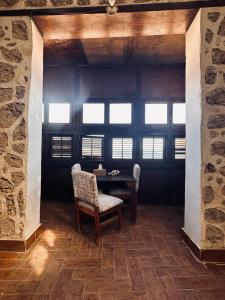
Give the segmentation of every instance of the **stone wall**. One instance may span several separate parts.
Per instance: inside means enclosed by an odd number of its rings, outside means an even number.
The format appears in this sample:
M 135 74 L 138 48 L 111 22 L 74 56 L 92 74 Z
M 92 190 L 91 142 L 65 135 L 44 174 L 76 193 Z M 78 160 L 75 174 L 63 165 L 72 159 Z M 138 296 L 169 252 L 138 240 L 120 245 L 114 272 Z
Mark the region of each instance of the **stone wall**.
M 108 5 L 108 0 L 0 0 L 0 10 L 7 9 L 26 9 L 33 8 L 31 9 L 40 8 L 52 8 L 57 7 L 55 8 L 64 7 L 69 7 L 92 6 L 97 6 Z M 158 3 L 156 4 L 165 3 L 194 2 L 197 0 L 116 0 L 116 3 L 121 5 L 126 4 L 137 4 L 146 3 L 153 4 Z M 199 0 L 199 2 L 206 2 L 209 0 Z
M 202 84 L 202 203 L 202 234 L 203 238 L 202 245 L 203 248 L 225 248 L 225 7 L 217 8 L 203 9 L 201 22 L 202 32 L 202 50 L 201 54 Z
M 28 106 L 30 79 L 31 54 L 32 50 L 31 35 L 31 20 L 27 17 L 1 17 L 0 28 L 0 239 L 23 239 L 23 235 L 25 220 L 26 193 L 27 153 L 27 128 Z M 4 1 L 9 3 L 11 1 Z

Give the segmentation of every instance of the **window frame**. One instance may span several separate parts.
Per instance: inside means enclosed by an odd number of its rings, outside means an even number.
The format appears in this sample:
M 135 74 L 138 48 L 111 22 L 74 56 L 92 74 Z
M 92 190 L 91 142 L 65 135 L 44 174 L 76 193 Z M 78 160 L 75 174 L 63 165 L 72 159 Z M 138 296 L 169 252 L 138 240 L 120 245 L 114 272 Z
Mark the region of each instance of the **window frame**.
M 107 104 L 103 101 L 105 100 L 97 99 L 99 100 L 93 99 L 89 99 L 85 102 L 82 102 L 81 104 L 81 108 L 80 125 L 82 127 L 94 127 L 105 126 L 106 124 L 107 110 L 106 108 Z M 83 123 L 83 105 L 86 104 L 103 104 L 104 106 L 104 122 L 102 123 Z
M 48 130 L 55 131 L 61 130 L 62 134 L 67 134 L 63 131 L 65 130 L 68 130 L 74 128 L 75 124 L 74 119 L 75 118 L 74 113 L 74 99 L 55 99 L 57 100 L 51 99 L 46 99 L 43 101 L 44 105 L 44 121 L 42 124 L 42 126 Z M 51 104 L 53 103 L 60 104 L 69 104 L 70 106 L 70 115 L 69 113 L 70 122 L 68 123 L 49 123 L 49 119 L 50 105 Z
M 50 160 L 50 161 L 63 162 L 70 161 L 74 159 L 74 136 L 71 134 L 65 134 L 55 133 L 57 134 L 52 133 L 48 135 L 49 144 L 48 151 L 48 156 Z M 56 158 L 52 157 L 52 137 L 71 137 L 71 157 L 69 158 L 65 158 L 59 157 L 61 158 Z
M 143 117 L 143 125 L 148 128 L 151 127 L 157 127 L 162 128 L 170 125 L 170 113 L 169 104 L 170 106 L 169 100 L 161 100 L 163 99 L 157 100 L 149 100 L 145 99 L 143 102 L 143 111 L 142 109 Z M 167 123 L 159 123 L 155 124 L 145 123 L 145 117 L 146 119 L 145 112 L 145 105 L 148 104 L 166 104 L 167 106 Z
M 110 99 L 108 103 L 108 111 L 107 118 L 108 116 L 107 122 L 108 126 L 118 127 L 128 128 L 134 125 L 134 100 L 132 100 L 128 98 L 124 99 Z M 110 105 L 112 104 L 130 104 L 131 106 L 131 123 L 110 123 Z
M 110 136 L 109 151 L 109 160 L 112 162 L 120 162 L 118 161 L 125 162 L 129 162 L 129 163 L 135 159 L 135 152 L 134 150 L 136 146 L 136 140 L 134 136 L 123 134 L 125 135 L 114 135 Z M 132 158 L 125 159 L 123 158 L 114 158 L 112 157 L 113 151 L 112 142 L 114 138 L 131 138 L 133 142 L 132 147 Z
M 94 133 L 92 134 L 88 133 L 90 134 L 85 133 L 87 134 L 81 134 L 79 137 L 79 157 L 81 161 L 95 161 L 95 162 L 97 161 L 102 162 L 104 161 L 105 153 L 105 134 L 100 134 Z M 86 137 L 90 137 L 91 138 L 95 136 L 93 135 L 103 135 L 102 140 L 102 157 L 95 157 L 97 158 L 90 156 L 92 157 L 82 157 L 82 138 Z
M 176 138 L 185 139 L 186 141 L 186 136 L 184 135 L 173 135 L 172 138 L 172 157 L 171 157 L 173 162 L 180 164 L 185 163 L 186 159 L 186 143 L 185 146 L 185 158 L 183 159 L 176 159 L 175 156 L 175 149 L 176 151 L 175 144 L 175 140 Z
M 152 162 L 156 163 L 158 162 L 162 162 L 166 161 L 167 157 L 167 142 L 168 136 L 164 135 L 154 134 L 150 134 L 152 135 L 145 135 L 140 137 L 140 160 L 143 162 Z M 162 159 L 148 158 L 143 158 L 143 139 L 145 138 L 162 138 L 163 140 L 163 157 Z
M 186 121 L 185 119 L 185 123 L 174 123 L 173 120 L 173 105 L 176 104 L 184 104 L 185 106 L 185 112 L 186 110 L 186 103 L 185 101 L 177 100 L 176 101 L 172 101 L 171 106 L 171 125 L 177 127 L 182 127 L 182 126 L 186 127 Z

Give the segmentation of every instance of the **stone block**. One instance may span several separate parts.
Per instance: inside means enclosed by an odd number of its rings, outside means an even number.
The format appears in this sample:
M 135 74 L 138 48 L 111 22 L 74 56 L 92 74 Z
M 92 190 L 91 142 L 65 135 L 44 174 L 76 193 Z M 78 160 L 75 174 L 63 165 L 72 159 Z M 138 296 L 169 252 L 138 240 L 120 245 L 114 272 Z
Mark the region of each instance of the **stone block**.
M 210 186 L 204 186 L 202 190 L 202 194 L 203 200 L 205 204 L 212 202 L 215 196 L 215 194 L 213 188 Z
M 224 242 L 224 232 L 223 234 L 222 230 L 215 226 L 211 225 L 207 225 L 206 230 L 206 239 L 210 241 L 210 242 L 214 244 L 215 243 L 219 243 Z

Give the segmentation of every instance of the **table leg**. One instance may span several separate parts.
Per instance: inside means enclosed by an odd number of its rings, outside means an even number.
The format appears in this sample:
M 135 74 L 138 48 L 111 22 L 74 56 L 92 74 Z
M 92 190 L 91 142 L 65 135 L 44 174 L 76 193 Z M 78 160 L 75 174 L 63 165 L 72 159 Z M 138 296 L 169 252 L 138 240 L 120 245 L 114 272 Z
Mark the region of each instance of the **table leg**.
M 135 188 L 135 182 L 129 182 L 128 185 L 131 191 L 131 223 L 134 224 L 136 223 L 137 215 L 137 194 Z

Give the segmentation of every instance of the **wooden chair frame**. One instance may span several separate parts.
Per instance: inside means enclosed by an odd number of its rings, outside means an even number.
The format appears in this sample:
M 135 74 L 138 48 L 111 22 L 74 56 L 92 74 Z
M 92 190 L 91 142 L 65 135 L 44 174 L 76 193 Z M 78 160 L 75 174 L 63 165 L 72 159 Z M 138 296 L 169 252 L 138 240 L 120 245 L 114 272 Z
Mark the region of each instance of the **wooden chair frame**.
M 93 205 L 93 210 L 83 206 L 79 205 L 79 201 L 83 201 L 78 198 L 75 198 L 76 223 L 79 234 L 81 231 L 81 223 L 80 212 L 82 212 L 94 218 L 95 222 L 95 242 L 97 245 L 100 237 L 100 235 L 101 229 L 108 225 L 113 223 L 117 223 L 117 230 L 119 231 L 121 227 L 121 210 L 122 204 L 116 206 L 103 212 L 99 212 L 99 207 Z M 101 217 L 108 215 L 113 213 L 117 213 L 118 214 L 110 218 L 105 221 L 101 222 Z M 92 205 L 89 202 L 88 205 Z

